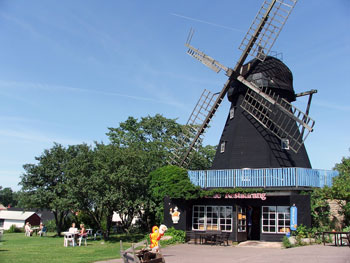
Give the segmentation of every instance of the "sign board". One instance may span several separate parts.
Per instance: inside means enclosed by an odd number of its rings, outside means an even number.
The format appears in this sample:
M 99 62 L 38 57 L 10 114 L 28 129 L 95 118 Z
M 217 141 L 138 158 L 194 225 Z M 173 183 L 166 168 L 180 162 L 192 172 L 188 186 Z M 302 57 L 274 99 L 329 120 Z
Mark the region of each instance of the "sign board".
M 296 206 L 292 206 L 290 209 L 290 218 L 291 216 L 290 223 L 290 228 L 293 232 L 294 231 L 297 229 L 297 208 Z
M 266 200 L 266 193 L 245 193 L 247 194 L 239 193 L 234 193 L 230 194 L 228 193 L 226 194 L 216 194 L 212 196 L 205 196 L 205 198 L 211 198 L 218 199 L 222 198 L 229 199 L 257 199 Z

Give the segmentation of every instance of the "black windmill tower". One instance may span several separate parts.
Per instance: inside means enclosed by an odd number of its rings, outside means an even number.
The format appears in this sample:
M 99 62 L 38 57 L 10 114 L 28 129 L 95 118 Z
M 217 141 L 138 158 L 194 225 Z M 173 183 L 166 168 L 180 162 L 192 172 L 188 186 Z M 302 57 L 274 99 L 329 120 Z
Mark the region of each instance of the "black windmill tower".
M 316 90 L 295 94 L 293 87 L 293 77 L 291 71 L 281 60 L 268 55 L 271 48 L 295 5 L 298 0 L 265 0 L 243 40 L 239 48 L 243 51 L 236 65 L 233 69 L 226 67 L 189 44 L 195 31 L 191 30 L 186 43 L 188 49 L 187 53 L 218 73 L 221 69 L 226 72 L 228 79 L 220 92 L 213 94 L 205 89 L 193 111 L 187 123 L 187 128 L 182 135 L 179 144 L 178 150 L 174 152 L 172 163 L 185 167 L 190 163 L 191 154 L 200 144 L 202 137 L 212 118 L 226 95 L 231 103 L 229 114 L 217 149 L 212 169 L 276 168 L 283 167 L 295 167 L 312 168 L 304 144 L 305 140 L 313 128 L 315 122 L 308 116 L 312 95 Z M 310 96 L 305 113 L 291 104 L 297 97 L 306 95 Z M 254 56 L 252 60 L 245 64 L 247 56 Z

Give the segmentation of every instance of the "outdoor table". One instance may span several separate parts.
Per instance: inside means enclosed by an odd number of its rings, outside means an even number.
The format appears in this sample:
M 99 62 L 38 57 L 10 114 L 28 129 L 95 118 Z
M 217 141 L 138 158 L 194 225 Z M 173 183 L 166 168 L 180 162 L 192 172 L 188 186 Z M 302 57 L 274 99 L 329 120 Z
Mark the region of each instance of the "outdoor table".
M 216 237 L 221 234 L 221 231 L 211 231 L 201 232 L 197 231 L 199 232 L 195 232 L 195 244 L 197 244 L 197 239 L 199 238 L 200 245 L 201 244 L 203 244 L 203 240 L 209 240 L 213 242 L 216 242 Z
M 343 234 L 347 235 L 348 240 L 348 244 L 350 248 L 349 232 L 335 231 L 325 231 L 323 232 L 322 233 L 322 238 L 324 246 L 325 244 L 325 234 L 332 235 L 334 235 L 334 242 L 335 246 L 341 246 L 342 244 L 342 236 Z
M 31 229 L 34 233 L 35 231 L 36 236 L 38 234 L 39 228 L 40 227 L 33 227 Z

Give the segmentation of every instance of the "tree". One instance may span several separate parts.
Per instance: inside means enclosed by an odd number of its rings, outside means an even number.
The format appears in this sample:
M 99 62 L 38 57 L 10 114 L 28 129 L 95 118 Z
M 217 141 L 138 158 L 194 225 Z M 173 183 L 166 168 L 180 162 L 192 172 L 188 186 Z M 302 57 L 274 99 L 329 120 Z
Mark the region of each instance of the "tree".
M 205 146 L 199 146 L 198 151 L 194 151 L 191 161 L 188 168 L 190 170 L 206 170 L 211 168 L 215 155 L 217 146 L 214 146 L 209 145 Z
M 135 149 L 131 147 L 127 148 L 121 148 L 117 145 L 112 144 L 108 145 L 96 143 L 93 149 L 85 145 L 78 145 L 73 147 L 75 152 L 74 156 L 68 164 L 69 169 L 67 171 L 69 188 L 68 191 L 70 198 L 73 201 L 75 210 L 78 210 L 90 215 L 94 220 L 98 228 L 104 230 L 105 234 L 105 238 L 108 238 L 112 222 L 113 211 L 118 212 L 122 220 L 122 226 L 124 230 L 129 231 L 132 221 L 135 216 L 140 214 L 142 209 L 148 198 L 147 194 L 148 176 L 149 171 L 145 167 L 147 163 L 144 152 Z M 106 225 L 102 224 L 106 221 Z
M 108 136 L 112 144 L 122 149 L 126 149 L 131 153 L 135 153 L 139 158 L 132 162 L 125 160 L 131 170 L 130 172 L 138 170 L 141 177 L 155 170 L 168 164 L 172 153 L 179 147 L 177 143 L 180 139 L 181 133 L 186 131 L 189 127 L 179 124 L 173 119 L 168 119 L 158 114 L 153 117 L 149 116 L 141 118 L 140 120 L 130 117 L 124 122 L 120 123 L 119 127 L 115 128 L 109 128 Z M 208 169 L 211 165 L 215 152 L 215 147 L 211 146 L 204 147 L 200 146 L 198 151 L 193 152 L 193 160 L 190 169 Z M 155 202 L 148 198 L 141 198 L 136 204 L 142 200 L 142 216 L 147 227 L 149 228 L 152 221 L 154 221 L 154 212 L 158 210 L 159 201 Z M 123 208 L 126 209 L 122 213 L 126 214 L 127 209 L 134 207 L 132 201 Z M 146 188 L 147 178 L 142 178 L 142 187 L 140 185 L 138 192 L 143 187 Z M 128 212 L 134 213 L 133 208 Z M 138 163 L 138 168 L 133 165 Z M 185 178 L 189 179 L 186 172 Z M 133 194 L 130 198 L 134 198 Z
M 136 150 L 144 151 L 146 153 L 148 160 L 148 165 L 147 169 L 153 170 L 159 167 L 166 165 L 171 153 L 176 146 L 176 140 L 182 129 L 182 125 L 178 124 L 175 119 L 168 119 L 158 114 L 153 117 L 149 116 L 140 118 L 142 119 L 140 120 L 130 117 L 124 122 L 120 123 L 119 128 L 107 128 L 110 130 L 107 134 L 112 144 L 118 145 L 121 148 L 132 148 Z
M 71 158 L 69 151 L 59 144 L 55 143 L 51 149 L 45 150 L 41 156 L 34 158 L 39 162 L 36 164 L 27 164 L 23 165 L 25 172 L 21 178 L 20 184 L 22 187 L 21 202 L 28 208 L 45 208 L 51 210 L 53 213 L 55 218 L 57 235 L 60 235 L 64 225 L 66 217 L 70 211 L 72 203 L 67 194 L 67 187 L 69 186 L 67 183 L 67 164 Z
M 331 195 L 333 199 L 343 200 L 346 202 L 344 203 L 339 203 L 342 209 L 342 211 L 341 211 L 345 218 L 344 219 L 344 224 L 348 226 L 350 225 L 350 157 L 344 158 L 346 157 L 343 157 L 341 163 L 335 165 L 335 169 L 339 171 L 339 176 L 333 179 L 333 184 L 331 188 Z
M 200 187 L 194 186 L 191 182 L 187 174 L 187 170 L 176 166 L 165 166 L 154 171 L 150 173 L 150 193 L 153 199 L 155 204 L 156 218 L 156 223 L 158 224 L 162 222 L 164 209 L 163 206 L 163 200 L 166 195 L 171 198 L 192 199 L 199 198 L 201 190 Z
M 0 185 L 0 204 L 4 205 L 5 207 L 10 206 L 15 206 L 17 205 L 17 201 L 18 195 L 16 192 L 12 191 L 12 189 L 8 187 L 2 188 Z

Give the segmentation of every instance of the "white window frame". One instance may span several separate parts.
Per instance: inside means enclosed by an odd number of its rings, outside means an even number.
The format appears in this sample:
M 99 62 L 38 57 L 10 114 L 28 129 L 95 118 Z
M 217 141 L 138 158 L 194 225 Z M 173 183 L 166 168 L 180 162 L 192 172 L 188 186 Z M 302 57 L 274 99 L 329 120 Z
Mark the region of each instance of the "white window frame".
M 235 115 L 235 107 L 232 107 L 229 112 L 230 119 L 233 119 Z
M 220 147 L 220 153 L 224 153 L 225 151 L 225 149 L 226 141 L 222 141 L 224 142 L 221 142 Z
M 245 207 L 237 206 L 237 231 L 240 232 L 246 232 L 247 230 L 247 218 L 246 209 Z
M 285 138 L 282 138 L 281 141 L 281 148 L 284 150 L 288 150 L 290 149 L 289 144 L 289 139 Z
M 261 228 L 261 232 L 263 233 L 267 233 L 284 234 L 290 231 L 290 206 L 262 206 Z
M 233 211 L 232 206 L 215 206 L 207 205 L 209 206 L 199 205 L 193 205 L 192 214 L 192 230 L 197 231 L 216 230 L 220 230 L 224 232 L 233 232 Z M 223 213 L 226 216 L 222 217 Z

